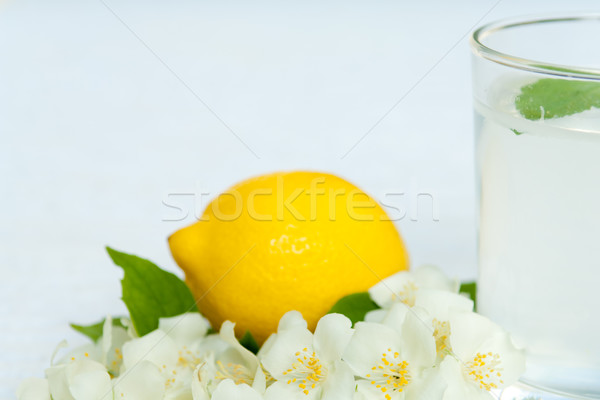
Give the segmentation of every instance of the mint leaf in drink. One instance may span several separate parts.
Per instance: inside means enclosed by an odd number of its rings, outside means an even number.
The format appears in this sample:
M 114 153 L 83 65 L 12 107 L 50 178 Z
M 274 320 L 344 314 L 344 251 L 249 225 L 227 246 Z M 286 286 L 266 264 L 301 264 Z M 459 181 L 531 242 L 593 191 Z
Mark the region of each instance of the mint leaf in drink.
M 340 299 L 332 308 L 328 313 L 337 313 L 342 314 L 349 318 L 352 321 L 353 325 L 357 322 L 364 320 L 366 314 L 370 311 L 379 309 L 378 305 L 372 301 L 368 292 L 363 292 L 359 293 L 351 294 Z
M 97 323 L 89 325 L 79 325 L 71 323 L 70 325 L 73 329 L 86 336 L 89 337 L 92 341 L 97 342 L 99 338 L 103 335 L 103 327 L 105 322 L 105 318 L 103 320 Z M 114 318 L 112 321 L 112 325 L 115 326 L 125 328 L 120 321 L 120 318 Z
M 142 336 L 158 328 L 159 318 L 176 316 L 191 311 L 197 311 L 195 301 L 188 287 L 182 280 L 172 273 L 163 270 L 151 262 L 133 255 L 126 254 L 107 247 L 108 252 L 113 262 L 124 270 L 124 277 L 122 281 L 122 298 L 130 314 L 130 318 L 137 333 Z
M 558 118 L 582 112 L 590 109 L 594 107 L 600 108 L 600 82 L 584 81 L 578 81 L 563 79 L 545 78 L 547 79 L 541 79 L 531 84 L 523 86 L 520 93 L 516 98 L 515 103 L 517 109 L 523 117 L 530 120 L 534 120 Z

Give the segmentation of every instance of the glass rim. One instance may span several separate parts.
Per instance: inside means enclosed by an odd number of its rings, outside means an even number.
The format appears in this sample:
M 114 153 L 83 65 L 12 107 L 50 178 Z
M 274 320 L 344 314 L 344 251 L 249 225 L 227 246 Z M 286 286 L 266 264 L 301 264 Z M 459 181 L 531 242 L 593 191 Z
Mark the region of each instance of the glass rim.
M 477 55 L 489 60 L 506 66 L 531 72 L 570 78 L 577 78 L 591 80 L 600 80 L 600 68 L 586 67 L 562 64 L 550 63 L 540 60 L 536 60 L 519 57 L 495 50 L 483 44 L 483 40 L 490 35 L 502 30 L 529 25 L 535 25 L 547 23 L 584 21 L 596 21 L 600 24 L 600 13 L 595 12 L 593 13 L 583 13 L 568 15 L 553 15 L 513 18 L 500 20 L 482 25 L 471 34 L 470 39 L 471 50 Z

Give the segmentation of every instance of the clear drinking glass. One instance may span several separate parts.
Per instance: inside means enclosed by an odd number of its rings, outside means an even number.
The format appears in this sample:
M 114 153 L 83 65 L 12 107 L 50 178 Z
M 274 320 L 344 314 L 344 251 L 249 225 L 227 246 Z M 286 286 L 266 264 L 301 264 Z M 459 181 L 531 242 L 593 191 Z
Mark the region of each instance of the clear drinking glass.
M 486 25 L 475 31 L 471 39 L 476 137 L 476 154 L 479 200 L 479 263 L 478 310 L 511 332 L 517 345 L 524 347 L 528 356 L 527 369 L 521 381 L 528 385 L 572 398 L 600 399 L 600 14 L 503 21 Z

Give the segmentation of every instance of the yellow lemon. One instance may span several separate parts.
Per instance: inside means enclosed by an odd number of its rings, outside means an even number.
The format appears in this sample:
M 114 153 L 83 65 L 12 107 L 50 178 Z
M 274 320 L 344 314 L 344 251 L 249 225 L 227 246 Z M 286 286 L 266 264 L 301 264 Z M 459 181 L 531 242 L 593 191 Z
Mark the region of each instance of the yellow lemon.
M 373 199 L 349 182 L 330 174 L 314 172 L 289 172 L 266 175 L 247 180 L 222 193 L 207 207 L 199 221 L 174 233 L 168 240 L 173 257 L 185 273 L 187 282 L 198 303 L 199 308 L 217 330 L 226 319 L 235 322 L 238 336 L 249 330 L 260 344 L 276 330 L 279 320 L 286 311 L 297 310 L 301 312 L 312 330 L 320 318 L 343 296 L 368 289 L 380 280 L 394 273 L 408 268 L 408 256 L 398 231 L 383 209 Z

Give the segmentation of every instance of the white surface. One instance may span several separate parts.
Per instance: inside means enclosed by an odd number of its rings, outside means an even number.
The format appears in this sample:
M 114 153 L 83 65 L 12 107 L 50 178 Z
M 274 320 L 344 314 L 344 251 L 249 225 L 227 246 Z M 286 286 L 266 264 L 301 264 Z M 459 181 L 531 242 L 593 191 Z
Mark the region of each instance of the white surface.
M 469 54 L 465 34 L 493 5 L 494 1 L 464 0 L 449 2 L 273 2 L 178 2 L 106 1 L 115 12 L 259 156 L 257 160 L 99 0 L 71 1 L 14 0 L 0 4 L 0 158 L 2 197 L 0 240 L 1 295 L 0 299 L 0 399 L 11 399 L 18 381 L 27 376 L 41 376 L 56 343 L 65 337 L 73 344 L 82 340 L 67 327 L 69 321 L 84 323 L 96 321 L 106 313 L 121 314 L 119 270 L 111 265 L 102 248 L 106 244 L 150 258 L 166 268 L 176 270 L 164 240 L 170 233 L 193 220 L 192 197 L 175 197 L 191 213 L 185 221 L 164 221 L 180 216 L 161 203 L 169 193 L 217 192 L 246 177 L 273 170 L 307 168 L 325 170 L 341 174 L 382 199 L 386 193 L 404 192 L 409 200 L 424 191 L 434 195 L 436 222 L 424 195 L 418 221 L 409 219 L 416 206 L 396 195 L 396 203 L 410 212 L 399 224 L 415 263 L 432 262 L 463 278 L 475 276 L 474 189 Z M 559 1 L 536 1 L 523 5 L 504 0 L 484 20 L 519 14 L 566 9 Z M 460 40 L 459 44 L 345 158 L 341 157 Z M 591 9 L 595 2 L 571 1 L 569 9 Z

